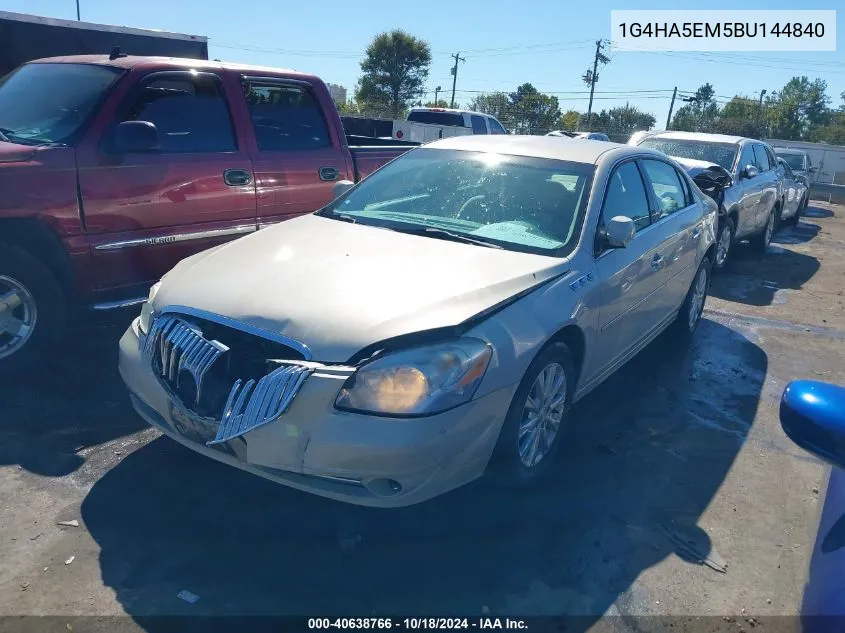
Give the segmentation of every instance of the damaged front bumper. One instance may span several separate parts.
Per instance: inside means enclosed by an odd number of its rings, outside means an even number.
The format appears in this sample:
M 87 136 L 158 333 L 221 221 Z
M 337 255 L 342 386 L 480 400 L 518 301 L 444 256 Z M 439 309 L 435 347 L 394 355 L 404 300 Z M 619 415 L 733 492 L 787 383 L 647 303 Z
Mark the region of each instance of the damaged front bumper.
M 146 337 L 139 331 L 137 318 L 120 340 L 119 369 L 136 410 L 150 424 L 191 449 L 228 464 L 297 489 L 356 504 L 383 507 L 399 507 L 421 502 L 476 479 L 484 473 L 516 386 L 501 389 L 444 413 L 424 418 L 400 419 L 345 412 L 333 408 L 339 390 L 355 369 L 310 363 L 309 374 L 298 386 L 298 392 L 275 419 L 239 435 L 231 426 L 222 433 L 219 421 L 200 417 L 188 410 L 161 385 L 144 353 Z

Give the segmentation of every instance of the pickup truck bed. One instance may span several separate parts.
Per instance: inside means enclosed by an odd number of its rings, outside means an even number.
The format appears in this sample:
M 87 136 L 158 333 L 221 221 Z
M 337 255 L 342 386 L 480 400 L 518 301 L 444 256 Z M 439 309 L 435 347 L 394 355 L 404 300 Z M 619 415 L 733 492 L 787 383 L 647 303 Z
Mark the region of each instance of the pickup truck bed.
M 293 71 L 190 59 L 119 56 L 71 56 L 29 62 L 0 80 L 0 227 L 0 370 L 27 362 L 60 333 L 67 309 L 78 305 L 106 309 L 142 301 L 153 283 L 184 257 L 289 218 L 318 210 L 332 199 L 337 180 L 359 180 L 417 144 L 347 137 L 326 85 L 316 76 Z

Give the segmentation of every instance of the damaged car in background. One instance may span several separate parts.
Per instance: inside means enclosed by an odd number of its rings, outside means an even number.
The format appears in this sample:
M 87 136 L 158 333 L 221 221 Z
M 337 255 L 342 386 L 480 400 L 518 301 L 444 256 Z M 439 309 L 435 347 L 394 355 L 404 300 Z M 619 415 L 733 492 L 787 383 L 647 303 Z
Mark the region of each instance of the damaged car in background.
M 709 164 L 711 173 L 728 172 L 732 181 L 729 188 L 720 187 L 720 219 L 716 254 L 714 266 L 717 271 L 728 266 L 730 253 L 734 243 L 745 240 L 761 255 L 765 253 L 779 223 L 784 206 L 783 179 L 773 149 L 763 142 L 743 137 L 715 134 L 684 132 L 658 132 L 636 140 L 636 146 L 661 151 L 676 160 L 683 161 L 687 169 L 696 171 L 706 166 L 701 163 Z
M 185 259 L 159 282 L 120 342 L 119 368 L 138 414 L 170 437 L 207 456 L 294 488 L 356 504 L 396 508 L 424 501 L 491 472 L 514 485 L 532 484 L 548 467 L 572 425 L 590 423 L 572 418 L 569 408 L 665 330 L 687 340 L 700 324 L 715 248 L 717 207 L 675 162 L 658 152 L 598 141 L 520 136 L 463 136 L 438 141 L 406 153 L 356 185 L 338 182 L 339 196 L 323 209 Z

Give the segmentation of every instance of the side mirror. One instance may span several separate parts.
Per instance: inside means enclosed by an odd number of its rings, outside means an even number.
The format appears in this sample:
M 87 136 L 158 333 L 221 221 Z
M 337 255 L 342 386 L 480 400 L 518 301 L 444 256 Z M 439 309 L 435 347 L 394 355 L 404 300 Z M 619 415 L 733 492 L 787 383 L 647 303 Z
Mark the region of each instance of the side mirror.
M 780 417 L 781 425 L 787 436 L 800 447 L 835 466 L 845 469 L 845 388 L 836 385 L 814 381 L 798 380 L 788 384 L 783 393 L 780 406 Z
M 117 152 L 124 153 L 157 151 L 161 149 L 159 134 L 157 128 L 153 123 L 146 121 L 124 121 L 119 124 L 115 130 L 113 147 Z
M 751 179 L 757 177 L 759 174 L 759 170 L 756 166 L 748 164 L 743 170 L 742 173 L 743 178 Z
M 335 183 L 333 187 L 333 194 L 335 199 L 338 198 L 351 188 L 353 187 L 355 183 L 351 181 L 347 180 L 340 180 Z
M 631 218 L 624 216 L 615 216 L 609 221 L 605 230 L 606 241 L 608 245 L 614 248 L 624 248 L 628 246 L 635 236 L 636 230 L 634 222 Z
M 817 171 L 817 167 L 813 166 L 810 166 L 807 171 L 812 174 L 815 174 Z

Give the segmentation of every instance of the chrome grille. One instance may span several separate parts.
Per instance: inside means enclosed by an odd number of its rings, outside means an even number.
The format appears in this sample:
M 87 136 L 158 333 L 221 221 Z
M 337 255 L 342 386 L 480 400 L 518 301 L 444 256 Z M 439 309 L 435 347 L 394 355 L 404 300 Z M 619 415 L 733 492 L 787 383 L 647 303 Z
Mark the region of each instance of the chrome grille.
M 258 427 L 265 425 L 282 415 L 288 408 L 307 377 L 312 373 L 313 369 L 296 365 L 283 365 L 258 380 L 236 381 L 229 395 L 215 439 L 208 443 L 209 446 L 228 441 Z
M 221 444 L 275 420 L 286 411 L 313 369 L 293 361 L 260 359 L 264 364 L 272 363 L 276 368 L 262 376 L 245 380 L 236 377 L 243 374 L 233 366 L 229 347 L 217 340 L 206 339 L 200 326 L 172 312 L 155 317 L 145 342 L 143 352 L 160 381 L 168 388 L 171 397 L 181 401 L 190 414 L 207 420 L 219 418 L 215 437 L 207 445 Z M 212 414 L 208 409 L 208 399 L 217 400 L 221 405 L 227 391 L 228 395 L 221 413 L 218 403 Z M 209 384 L 206 388 L 209 397 L 201 403 L 204 382 Z M 214 365 L 225 355 L 224 362 Z
M 162 316 L 155 319 L 145 342 L 144 353 L 151 360 L 154 371 L 174 390 L 180 389 L 183 372 L 187 372 L 194 379 L 195 391 L 194 404 L 199 403 L 202 393 L 202 386 L 205 375 L 218 359 L 229 350 L 226 346 L 216 341 L 205 340 L 199 328 L 179 318 L 170 316 Z

